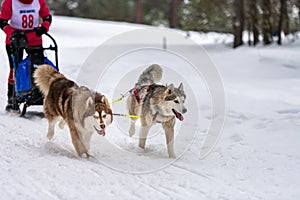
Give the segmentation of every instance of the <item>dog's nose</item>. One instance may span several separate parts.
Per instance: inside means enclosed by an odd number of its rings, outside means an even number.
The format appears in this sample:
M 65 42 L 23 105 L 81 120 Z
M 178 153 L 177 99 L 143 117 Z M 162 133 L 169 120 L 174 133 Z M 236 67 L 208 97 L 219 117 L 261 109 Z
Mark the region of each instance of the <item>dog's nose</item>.
M 103 124 L 100 125 L 101 129 L 105 129 L 105 125 Z
M 182 110 L 183 114 L 187 112 L 187 109 L 185 108 Z

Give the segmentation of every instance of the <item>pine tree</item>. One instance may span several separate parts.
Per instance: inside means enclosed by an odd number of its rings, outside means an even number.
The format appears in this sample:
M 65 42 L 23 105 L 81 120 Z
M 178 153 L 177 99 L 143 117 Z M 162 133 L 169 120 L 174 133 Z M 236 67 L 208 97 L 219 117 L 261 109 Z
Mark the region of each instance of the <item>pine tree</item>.
M 170 3 L 170 9 L 169 20 L 170 28 L 178 28 L 178 12 L 180 1 L 181 0 L 171 0 Z
M 233 20 L 233 24 L 234 42 L 233 47 L 235 48 L 239 46 L 243 45 L 243 39 L 244 21 L 245 23 L 244 14 L 244 0 L 235 0 L 234 3 L 234 10 L 235 14 Z
M 273 40 L 272 37 L 272 33 L 271 16 L 271 1 L 269 0 L 262 0 L 262 10 L 263 12 L 262 27 L 263 41 L 265 45 L 271 44 Z
M 142 11 L 142 4 L 141 0 L 135 0 L 134 3 L 134 8 L 135 6 L 134 12 L 135 10 L 134 17 L 134 22 L 137 23 L 141 23 L 143 22 Z
M 286 7 L 286 0 L 280 0 L 280 14 L 278 26 L 278 39 L 277 43 L 280 45 L 282 44 L 282 40 L 281 36 L 282 28 L 284 20 L 286 13 L 287 8 Z
M 259 41 L 259 22 L 258 15 L 257 0 L 248 0 L 248 5 L 249 5 L 251 26 L 250 27 L 253 34 L 253 45 L 255 46 Z M 249 29 L 248 31 L 250 31 Z

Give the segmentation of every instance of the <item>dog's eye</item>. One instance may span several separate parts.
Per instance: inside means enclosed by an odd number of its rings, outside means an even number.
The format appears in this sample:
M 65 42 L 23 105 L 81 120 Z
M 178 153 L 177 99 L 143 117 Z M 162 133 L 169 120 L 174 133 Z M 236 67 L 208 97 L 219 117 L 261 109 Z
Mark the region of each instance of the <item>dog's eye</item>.
M 96 119 L 99 119 L 99 117 L 94 115 L 93 117 Z
M 173 101 L 178 104 L 179 104 L 179 101 L 177 100 Z
M 101 117 L 106 118 L 106 114 L 105 114 Z

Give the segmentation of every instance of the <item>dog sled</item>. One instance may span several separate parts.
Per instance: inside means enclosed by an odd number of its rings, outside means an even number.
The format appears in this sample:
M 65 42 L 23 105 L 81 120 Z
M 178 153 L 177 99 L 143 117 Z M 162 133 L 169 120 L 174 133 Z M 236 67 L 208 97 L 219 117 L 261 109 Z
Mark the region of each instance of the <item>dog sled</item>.
M 35 70 L 39 65 L 44 64 L 48 64 L 52 66 L 55 70 L 59 71 L 58 66 L 58 49 L 57 44 L 54 38 L 48 33 L 43 34 L 49 38 L 51 43 L 48 47 L 38 46 L 33 47 L 29 47 L 26 34 L 30 32 L 18 32 L 11 40 L 11 47 L 13 51 L 12 57 L 14 64 L 14 68 L 15 88 L 13 98 L 13 103 L 19 105 L 21 109 L 20 116 L 23 117 L 26 113 L 28 107 L 36 105 L 43 105 L 43 95 L 35 84 L 34 81 L 33 74 Z M 55 65 L 44 55 L 44 51 L 54 51 L 55 57 Z M 19 57 L 24 54 L 19 52 L 26 52 L 26 58 L 23 59 Z

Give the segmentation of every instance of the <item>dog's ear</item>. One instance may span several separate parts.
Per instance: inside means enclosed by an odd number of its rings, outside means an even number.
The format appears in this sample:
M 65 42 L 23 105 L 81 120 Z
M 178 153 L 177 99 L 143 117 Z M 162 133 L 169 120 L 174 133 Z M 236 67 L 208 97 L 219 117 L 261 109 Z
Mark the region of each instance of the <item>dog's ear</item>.
M 92 96 L 89 96 L 86 102 L 86 107 L 88 108 L 93 105 L 94 101 Z
M 170 94 L 174 91 L 174 85 L 172 84 L 170 84 L 165 91 L 165 93 L 169 95 Z
M 101 103 L 105 104 L 105 98 L 102 94 L 100 101 Z
M 180 83 L 179 87 L 177 88 L 181 91 L 184 91 L 183 87 L 183 83 Z
M 101 98 L 100 102 L 104 104 L 109 105 L 109 103 L 107 99 L 103 94 L 101 97 Z
M 84 86 L 80 86 L 82 87 L 79 87 L 79 91 L 81 92 L 85 92 L 90 90 L 86 87 Z
M 100 99 L 100 103 L 105 103 L 104 96 L 101 96 Z

